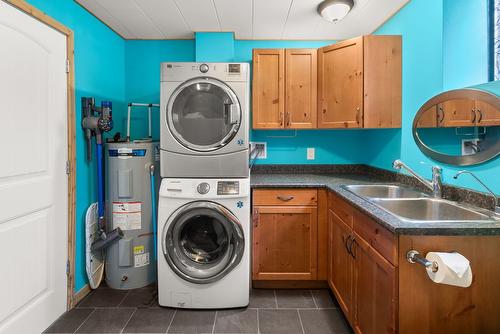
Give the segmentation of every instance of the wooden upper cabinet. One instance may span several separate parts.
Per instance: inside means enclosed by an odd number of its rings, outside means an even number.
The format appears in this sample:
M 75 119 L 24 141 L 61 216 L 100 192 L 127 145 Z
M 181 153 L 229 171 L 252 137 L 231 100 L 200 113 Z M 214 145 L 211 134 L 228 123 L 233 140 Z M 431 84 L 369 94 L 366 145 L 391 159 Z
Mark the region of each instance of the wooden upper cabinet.
M 442 103 L 438 107 L 438 126 L 443 127 L 459 127 L 474 126 L 476 122 L 477 118 L 477 114 L 475 112 L 475 101 L 470 99 L 451 99 Z
M 420 117 L 418 121 L 417 126 L 419 128 L 433 128 L 437 127 L 438 116 L 437 111 L 437 106 L 435 105 L 425 111 Z
M 478 126 L 500 126 L 500 111 L 488 103 L 480 100 L 475 100 L 475 106 L 477 115 L 477 119 L 476 121 Z
M 253 209 L 253 272 L 252 276 L 254 280 L 315 280 L 317 275 L 317 207 L 299 206 L 258 206 Z
M 285 94 L 286 98 L 285 103 L 285 127 L 290 128 L 317 128 L 317 49 L 285 49 L 285 62 L 286 66 L 285 77 Z
M 284 81 L 285 63 L 285 57 L 283 49 L 253 49 L 253 62 L 252 107 L 253 129 L 269 129 L 284 128 L 285 91 Z
M 253 100 L 252 113 L 254 129 L 317 128 L 317 49 L 253 49 Z
M 402 88 L 402 45 L 400 36 L 385 36 L 372 35 L 359 37 L 321 48 L 318 52 L 318 128 L 401 128 Z
M 319 70 L 318 89 L 318 127 L 323 128 L 359 128 L 363 127 L 362 121 L 363 105 L 363 81 L 362 77 L 363 63 L 362 39 L 361 37 L 322 48 L 319 52 L 318 63 Z
M 391 264 L 368 244 L 364 239 L 355 234 L 355 240 L 352 247 L 352 252 L 355 259 L 354 272 L 354 313 L 352 321 L 353 327 L 356 333 L 363 334 L 397 333 L 397 295 L 398 291 L 397 272 L 396 267 Z

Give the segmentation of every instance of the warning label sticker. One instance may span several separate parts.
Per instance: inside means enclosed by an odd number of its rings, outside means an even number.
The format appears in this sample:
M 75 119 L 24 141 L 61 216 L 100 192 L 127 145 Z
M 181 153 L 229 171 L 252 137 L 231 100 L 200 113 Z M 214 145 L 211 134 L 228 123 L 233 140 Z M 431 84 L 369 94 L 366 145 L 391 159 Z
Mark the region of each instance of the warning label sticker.
M 150 264 L 150 258 L 149 254 L 151 253 L 147 252 L 149 253 L 145 253 L 137 255 L 134 256 L 134 267 L 139 268 L 137 267 L 142 267 Z
M 145 250 L 145 249 L 144 245 L 140 245 L 142 246 L 134 246 L 133 251 L 135 255 L 139 254 L 143 254 Z
M 113 228 L 119 227 L 123 230 L 130 230 L 141 229 L 142 202 L 113 202 L 112 215 L 113 224 Z

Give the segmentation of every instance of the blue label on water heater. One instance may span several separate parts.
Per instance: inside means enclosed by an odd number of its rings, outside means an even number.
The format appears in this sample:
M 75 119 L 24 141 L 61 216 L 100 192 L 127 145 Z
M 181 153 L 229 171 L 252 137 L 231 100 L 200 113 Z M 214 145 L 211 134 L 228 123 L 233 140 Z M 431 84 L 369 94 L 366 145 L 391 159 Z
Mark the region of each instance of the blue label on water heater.
M 118 157 L 122 156 L 135 157 L 144 157 L 146 154 L 147 149 L 112 149 L 108 150 L 110 158 L 111 157 Z

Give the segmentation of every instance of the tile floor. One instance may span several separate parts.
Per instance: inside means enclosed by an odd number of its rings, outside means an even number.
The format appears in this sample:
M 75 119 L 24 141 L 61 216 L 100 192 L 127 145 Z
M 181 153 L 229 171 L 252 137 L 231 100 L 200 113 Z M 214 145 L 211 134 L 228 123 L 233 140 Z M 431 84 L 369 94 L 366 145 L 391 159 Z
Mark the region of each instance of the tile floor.
M 353 333 L 328 290 L 252 290 L 250 304 L 247 308 L 222 310 L 181 310 L 159 307 L 156 296 L 156 287 L 149 287 L 127 291 L 115 290 L 106 287 L 102 287 L 94 291 L 72 310 L 62 316 L 45 331 L 45 333 L 214 333 L 293 334 Z

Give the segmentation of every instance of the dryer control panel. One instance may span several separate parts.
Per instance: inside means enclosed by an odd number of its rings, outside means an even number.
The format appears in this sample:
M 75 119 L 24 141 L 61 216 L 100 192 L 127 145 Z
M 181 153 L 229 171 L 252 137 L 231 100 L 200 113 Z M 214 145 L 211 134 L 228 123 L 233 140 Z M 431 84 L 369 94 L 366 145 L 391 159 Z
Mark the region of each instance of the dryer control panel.
M 217 179 L 190 179 L 164 178 L 161 183 L 160 192 L 160 197 L 181 198 L 201 199 L 232 198 L 238 198 L 248 196 L 250 193 L 250 184 L 249 179 L 227 179 L 223 180 Z

